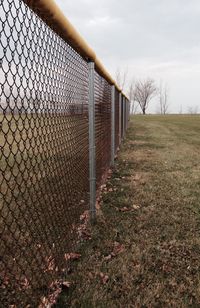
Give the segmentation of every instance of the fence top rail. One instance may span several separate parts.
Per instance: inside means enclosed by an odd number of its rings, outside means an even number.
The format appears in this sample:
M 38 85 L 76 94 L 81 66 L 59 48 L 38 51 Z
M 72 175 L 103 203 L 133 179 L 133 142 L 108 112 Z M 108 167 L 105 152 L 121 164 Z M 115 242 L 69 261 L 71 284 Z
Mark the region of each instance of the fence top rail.
M 84 58 L 88 61 L 91 61 L 95 63 L 95 68 L 110 84 L 115 86 L 120 93 L 121 90 L 109 73 L 107 71 L 101 62 L 97 57 L 95 53 L 91 47 L 87 43 L 70 22 L 65 16 L 61 10 L 57 5 L 54 0 L 23 0 L 23 2 L 27 4 L 47 25 L 68 43 Z

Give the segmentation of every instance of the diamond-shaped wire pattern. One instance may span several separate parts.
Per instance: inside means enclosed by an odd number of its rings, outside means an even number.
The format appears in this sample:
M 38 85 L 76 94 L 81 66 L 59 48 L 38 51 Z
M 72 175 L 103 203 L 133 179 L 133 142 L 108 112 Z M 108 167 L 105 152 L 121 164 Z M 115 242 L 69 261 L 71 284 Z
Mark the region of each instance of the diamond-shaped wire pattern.
M 97 187 L 102 183 L 103 177 L 110 165 L 111 157 L 111 87 L 108 82 L 95 71 L 94 84 L 95 108 L 95 134 L 96 156 L 96 169 Z
M 88 203 L 88 92 L 88 63 L 54 32 L 21 1 L 1 0 L 0 23 L 1 40 L 0 45 L 0 129 L 0 143 L 1 147 L 0 158 L 0 279 L 1 302 L 3 306 L 14 304 L 24 306 L 36 302 L 45 289 L 60 276 L 66 268 L 65 253 L 72 250 L 74 235 L 72 231 L 81 214 Z
M 123 138 L 124 124 L 124 96 L 121 96 L 121 138 Z
M 119 139 L 120 135 L 118 134 L 120 134 L 119 129 L 119 93 L 117 89 L 115 89 L 115 152 L 116 152 L 119 146 Z
M 67 267 L 67 257 L 75 248 L 80 240 L 80 216 L 84 211 L 89 209 L 89 120 L 88 116 L 89 96 L 89 63 L 63 39 L 61 34 L 51 22 L 51 13 L 43 11 L 40 1 L 14 0 L 0 0 L 0 148 L 0 289 L 1 307 L 37 307 L 44 295 L 48 295 L 56 290 L 59 281 L 66 277 Z M 111 86 L 96 70 L 94 75 L 96 168 L 97 181 L 96 186 L 98 190 L 110 166 L 111 156 Z M 119 119 L 119 91 L 115 89 L 115 153 L 119 145 L 119 136 L 123 131 L 123 124 L 126 118 L 123 110 L 125 101 L 123 98 L 121 119 Z M 32 2 L 33 12 L 25 3 Z M 118 130 L 122 121 L 122 132 Z

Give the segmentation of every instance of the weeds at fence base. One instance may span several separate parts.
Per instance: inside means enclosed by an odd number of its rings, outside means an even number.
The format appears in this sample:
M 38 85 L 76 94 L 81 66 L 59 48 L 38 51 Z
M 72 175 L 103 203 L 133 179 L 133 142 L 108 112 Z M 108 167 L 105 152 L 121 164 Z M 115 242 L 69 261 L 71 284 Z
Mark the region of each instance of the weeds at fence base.
M 109 169 L 106 176 L 107 180 L 105 184 L 102 183 L 98 195 L 96 207 L 97 211 L 97 217 L 96 224 L 92 225 L 91 232 L 91 238 L 89 242 L 84 242 L 79 248 L 79 253 L 83 256 L 77 263 L 73 265 L 71 276 L 71 279 L 76 282 L 67 290 L 67 294 L 62 292 L 55 307 L 62 307 L 66 305 L 71 305 L 70 300 L 70 296 L 77 287 L 78 289 L 79 273 L 81 281 L 85 277 L 84 281 L 86 285 L 99 281 L 102 285 L 107 286 L 113 281 L 106 271 L 106 267 L 113 262 L 117 262 L 118 255 L 123 255 L 127 245 L 122 242 L 121 235 L 120 226 L 113 228 L 113 223 L 117 222 L 120 216 L 126 214 L 122 212 L 125 205 L 131 209 L 131 204 L 128 199 L 129 192 L 126 185 L 131 169 L 131 165 L 126 161 L 117 161 L 114 170 Z M 86 265 L 86 271 L 84 271 L 84 266 L 81 262 L 89 262 L 90 266 Z M 110 215 L 110 211 L 112 211 L 112 220 L 108 221 L 107 215 Z M 93 269 L 93 265 L 97 267 L 98 271 L 94 272 Z M 87 259 L 86 253 L 91 257 Z M 73 302 L 74 307 L 77 303 Z M 118 219 L 115 218 L 117 214 Z M 125 185 L 123 188 L 123 182 Z M 78 299 L 77 304 L 79 304 Z

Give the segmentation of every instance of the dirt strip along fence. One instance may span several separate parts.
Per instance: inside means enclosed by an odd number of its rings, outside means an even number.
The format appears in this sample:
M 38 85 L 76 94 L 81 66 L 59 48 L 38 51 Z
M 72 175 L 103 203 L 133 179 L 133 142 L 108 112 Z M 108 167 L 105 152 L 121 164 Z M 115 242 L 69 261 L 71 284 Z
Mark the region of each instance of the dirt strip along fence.
M 80 218 L 83 213 L 92 213 L 91 217 L 95 219 L 95 206 L 96 192 L 99 188 L 106 173 L 112 164 L 127 127 L 129 112 L 129 101 L 113 82 L 105 75 L 96 63 L 73 46 L 70 40 L 64 39 L 57 30 L 50 15 L 39 14 L 41 8 L 33 9 L 32 5 L 43 1 L 0 0 L 0 169 L 0 307 L 36 307 L 66 278 L 67 264 L 71 253 L 82 239 Z

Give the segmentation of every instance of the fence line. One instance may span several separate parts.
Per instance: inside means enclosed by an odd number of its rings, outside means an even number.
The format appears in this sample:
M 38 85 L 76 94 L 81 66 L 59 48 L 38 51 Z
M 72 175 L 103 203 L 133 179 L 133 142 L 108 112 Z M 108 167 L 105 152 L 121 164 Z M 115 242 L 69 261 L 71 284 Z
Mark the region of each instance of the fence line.
M 15 0 L 0 0 L 0 116 L 0 237 L 0 296 L 2 306 L 25 307 L 36 307 L 44 297 L 54 290 L 67 274 L 67 263 L 76 246 L 88 236 L 83 226 L 88 213 L 95 219 L 96 192 L 100 187 L 108 170 L 114 163 L 114 159 L 126 131 L 128 122 L 130 105 L 128 100 L 107 72 L 94 53 L 60 12 L 52 0 L 29 1 Z

